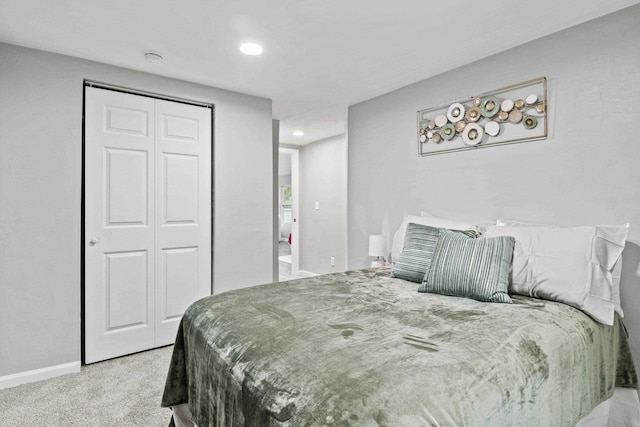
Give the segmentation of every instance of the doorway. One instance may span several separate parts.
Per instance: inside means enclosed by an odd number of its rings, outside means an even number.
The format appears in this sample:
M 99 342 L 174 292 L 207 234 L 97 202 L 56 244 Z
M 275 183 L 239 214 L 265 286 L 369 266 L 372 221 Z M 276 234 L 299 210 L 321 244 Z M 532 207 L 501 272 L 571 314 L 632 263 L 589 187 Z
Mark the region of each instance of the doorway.
M 299 249 L 300 245 L 299 224 L 299 149 L 279 147 L 278 189 L 279 195 L 278 209 L 279 223 L 279 255 L 280 281 L 293 279 L 299 274 Z
M 173 343 L 182 314 L 191 303 L 211 293 L 212 261 L 211 255 L 212 205 L 211 200 L 212 106 L 195 105 L 139 94 L 85 85 L 83 229 L 83 318 L 84 362 L 90 363 Z

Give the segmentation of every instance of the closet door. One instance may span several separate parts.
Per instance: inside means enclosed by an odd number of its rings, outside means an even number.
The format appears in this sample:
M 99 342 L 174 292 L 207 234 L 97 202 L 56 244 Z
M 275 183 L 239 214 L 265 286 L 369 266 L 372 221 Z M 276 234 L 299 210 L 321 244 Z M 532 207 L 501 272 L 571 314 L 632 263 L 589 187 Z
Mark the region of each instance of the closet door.
M 85 350 L 85 362 L 89 363 L 152 348 L 155 341 L 154 304 L 155 299 L 154 256 L 155 217 L 153 209 L 155 201 L 154 181 L 154 99 L 93 88 L 86 88 L 85 109 Z
M 208 108 L 157 100 L 155 113 L 156 141 L 156 167 L 155 217 L 156 231 L 155 246 L 156 308 L 156 346 L 173 343 L 181 316 L 192 302 L 211 293 L 211 193 L 210 189 L 211 175 L 211 114 Z
M 86 88 L 85 107 L 85 364 L 173 343 L 180 318 L 187 306 L 211 292 L 211 109 L 96 88 Z

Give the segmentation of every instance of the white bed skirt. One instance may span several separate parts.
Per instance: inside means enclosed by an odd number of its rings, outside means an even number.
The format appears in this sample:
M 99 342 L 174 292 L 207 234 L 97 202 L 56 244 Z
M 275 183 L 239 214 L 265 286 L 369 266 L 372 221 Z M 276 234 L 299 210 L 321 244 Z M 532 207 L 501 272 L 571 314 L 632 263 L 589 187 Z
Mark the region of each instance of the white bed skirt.
M 577 423 L 576 427 L 629 427 L 640 426 L 640 402 L 638 396 L 637 390 L 625 388 L 616 388 L 612 398 L 600 404 L 587 416 Z
M 598 405 L 592 412 L 577 423 L 575 427 L 635 427 L 640 426 L 640 402 L 636 389 L 616 388 L 612 398 Z M 173 412 L 175 427 L 196 427 L 191 418 L 191 414 L 187 404 L 182 404 L 172 408 Z

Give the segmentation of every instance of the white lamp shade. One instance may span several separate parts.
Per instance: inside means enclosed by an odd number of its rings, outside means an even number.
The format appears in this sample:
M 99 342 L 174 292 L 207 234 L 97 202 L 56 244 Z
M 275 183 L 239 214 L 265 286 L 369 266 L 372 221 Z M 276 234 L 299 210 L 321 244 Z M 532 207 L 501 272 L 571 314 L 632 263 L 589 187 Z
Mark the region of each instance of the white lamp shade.
M 383 235 L 369 235 L 369 256 L 382 257 L 386 256 L 386 237 Z

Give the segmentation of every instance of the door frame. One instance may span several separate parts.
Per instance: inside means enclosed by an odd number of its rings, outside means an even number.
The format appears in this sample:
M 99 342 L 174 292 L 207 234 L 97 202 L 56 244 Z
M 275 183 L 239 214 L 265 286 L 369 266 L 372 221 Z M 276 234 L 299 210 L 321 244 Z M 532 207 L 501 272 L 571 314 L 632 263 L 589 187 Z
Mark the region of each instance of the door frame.
M 214 260 L 215 248 L 214 244 L 215 228 L 214 218 L 215 210 L 214 188 L 215 180 L 215 104 L 151 92 L 100 82 L 94 80 L 84 79 L 82 91 L 82 137 L 81 160 L 81 209 L 80 232 L 80 254 L 81 314 L 81 364 L 85 364 L 85 258 L 85 177 L 86 173 L 85 156 L 85 126 L 86 88 L 91 87 L 119 92 L 185 104 L 209 108 L 211 116 L 211 181 L 210 185 L 211 197 L 211 205 L 210 209 L 211 215 L 211 252 L 210 256 L 211 268 L 211 276 L 210 293 L 214 293 Z

